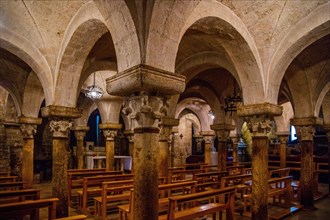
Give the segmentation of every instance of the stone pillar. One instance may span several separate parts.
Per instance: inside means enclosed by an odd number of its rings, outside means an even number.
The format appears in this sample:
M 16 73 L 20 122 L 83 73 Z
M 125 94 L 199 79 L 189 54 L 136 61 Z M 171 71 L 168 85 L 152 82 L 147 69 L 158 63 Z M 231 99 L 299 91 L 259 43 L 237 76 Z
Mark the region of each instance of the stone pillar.
M 77 167 L 77 169 L 83 169 L 84 161 L 84 140 L 86 133 L 89 129 L 89 127 L 87 126 L 75 126 L 77 127 L 73 127 L 72 131 L 73 130 L 77 141 L 76 144 L 77 144 L 76 149 Z
M 195 135 L 194 135 L 196 143 L 196 148 L 197 152 L 202 152 L 202 146 L 203 136 L 198 134 L 197 134 Z M 204 161 L 205 163 L 205 158 Z
M 323 127 L 325 130 L 327 135 L 328 143 L 328 192 L 330 196 L 330 124 L 324 124 Z
M 0 172 L 10 172 L 10 151 L 9 147 L 6 143 L 6 132 L 5 127 L 3 123 L 0 123 L 0 160 Z
M 171 135 L 171 131 L 173 126 L 178 126 L 180 120 L 172 118 L 163 117 L 161 118 L 160 127 L 159 145 L 158 166 L 158 171 L 159 177 L 167 177 L 168 175 L 168 168 L 170 165 L 169 161 L 170 154 L 170 150 L 169 150 L 171 139 L 170 141 Z
M 41 118 L 20 117 L 19 120 L 20 125 L 21 123 L 21 131 L 24 142 L 23 148 L 22 167 L 22 179 L 25 183 L 26 181 L 26 186 L 27 188 L 31 188 L 33 187 L 34 165 L 34 136 L 36 133 L 37 125 L 41 124 L 42 120 Z
M 172 132 L 171 130 L 172 137 L 171 135 L 170 151 L 170 159 L 169 157 L 170 162 L 170 166 L 173 167 L 174 167 L 175 150 L 174 149 L 176 143 L 175 139 L 176 141 L 178 137 L 178 128 L 179 127 L 175 126 L 173 127 L 172 128 Z
M 280 168 L 286 168 L 287 148 L 287 144 L 288 138 L 290 134 L 290 132 L 277 132 L 276 134 L 278 137 L 280 144 Z
M 205 145 L 204 162 L 207 163 L 209 165 L 213 164 L 212 163 L 211 158 L 211 147 L 214 135 L 214 132 L 212 131 L 202 131 L 201 134 L 203 137 L 204 143 L 205 141 Z
M 282 115 L 282 107 L 280 106 L 268 103 L 264 103 L 262 104 L 257 104 L 242 106 L 238 107 L 238 111 L 237 112 L 238 116 L 245 117 L 249 118 L 248 126 L 252 134 L 252 171 L 253 175 L 252 184 L 252 203 L 251 207 L 252 213 L 252 219 L 256 219 L 261 220 L 268 219 L 268 201 L 267 203 L 268 197 L 268 157 L 269 141 L 267 135 L 271 128 L 271 121 L 273 116 Z
M 133 155 L 134 173 L 134 198 L 133 219 L 138 220 L 154 220 L 158 219 L 158 168 L 157 164 L 159 145 L 159 121 L 162 116 L 167 116 L 169 106 L 168 99 L 168 95 L 174 95 L 183 92 L 185 87 L 185 77 L 177 74 L 146 65 L 140 64 L 124 71 L 114 76 L 107 79 L 107 92 L 111 95 L 124 96 L 128 97 L 125 102 L 123 112 L 129 116 L 134 132 L 134 150 Z
M 212 126 L 211 124 L 211 129 L 215 131 L 218 139 L 218 170 L 221 171 L 225 171 L 226 169 L 226 163 L 228 158 L 227 153 L 226 143 L 229 136 L 230 130 L 232 130 L 235 128 L 234 125 L 228 124 L 213 124 Z
M 124 133 L 126 136 L 129 142 L 129 156 L 131 156 L 133 161 L 134 142 L 134 131 L 132 130 L 127 130 L 125 131 L 124 132 Z M 134 165 L 132 162 L 131 173 L 133 173 L 134 169 Z
M 76 118 L 81 117 L 81 113 L 75 108 L 66 107 L 62 106 L 55 106 L 51 105 L 41 109 L 42 115 L 44 117 L 50 117 L 50 129 L 52 133 L 52 149 L 53 147 L 52 156 L 52 196 L 59 198 L 59 202 L 57 203 L 56 216 L 59 217 L 64 217 L 68 216 L 68 194 L 67 175 L 69 151 L 68 142 L 69 135 L 69 131 L 72 126 L 72 119 Z
M 313 192 L 313 173 L 314 169 L 313 164 L 313 136 L 315 132 L 315 126 L 322 124 L 321 119 L 314 117 L 309 117 L 307 118 L 297 118 L 291 119 L 291 124 L 295 126 L 297 137 L 300 143 L 301 151 L 301 159 L 300 182 L 300 202 L 304 207 L 304 209 L 315 209 L 314 205 Z
M 236 135 L 230 136 L 231 140 L 232 138 L 233 148 L 233 162 L 238 162 L 238 145 L 239 137 Z
M 122 125 L 120 124 L 106 123 L 102 124 L 99 124 L 99 128 L 102 130 L 106 140 L 105 139 L 106 147 L 106 169 L 107 171 L 111 171 L 115 170 L 114 164 L 115 144 L 114 139 L 117 134 L 117 131 L 121 129 L 122 127 Z

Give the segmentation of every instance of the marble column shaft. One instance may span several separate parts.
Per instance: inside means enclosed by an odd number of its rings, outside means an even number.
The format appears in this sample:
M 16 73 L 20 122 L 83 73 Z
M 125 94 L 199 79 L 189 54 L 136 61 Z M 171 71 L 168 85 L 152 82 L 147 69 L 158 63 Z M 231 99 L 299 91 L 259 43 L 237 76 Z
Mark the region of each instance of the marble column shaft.
M 314 117 L 310 117 L 306 118 L 297 118 L 291 119 L 291 123 L 295 126 L 297 137 L 300 143 L 301 151 L 301 159 L 300 182 L 300 202 L 304 207 L 306 209 L 314 209 L 313 188 L 313 173 L 314 169 L 313 164 L 313 136 L 315 132 L 315 126 L 321 123 L 321 119 Z
M 239 137 L 235 136 L 231 136 L 233 137 L 229 137 L 232 139 L 233 147 L 233 154 L 232 152 L 233 158 L 233 162 L 238 162 L 238 143 Z
M 277 116 L 282 114 L 282 107 L 280 106 L 268 103 L 262 103 L 260 104 L 255 104 L 243 106 L 239 107 L 237 112 L 238 116 L 245 117 L 248 119 L 248 126 L 252 135 L 252 202 L 251 206 L 252 218 L 254 220 L 261 220 L 268 219 L 268 157 L 269 141 L 267 135 L 271 128 L 271 121 L 273 116 Z
M 213 164 L 212 163 L 211 158 L 211 145 L 213 140 L 214 134 L 214 132 L 212 131 L 203 131 L 202 130 L 201 135 L 203 135 L 203 137 L 205 144 L 204 159 L 205 157 L 204 162 L 207 163 L 209 165 Z
M 115 144 L 114 139 L 117 134 L 117 131 L 121 129 L 123 125 L 119 124 L 110 123 L 106 123 L 104 124 L 99 124 L 99 128 L 102 130 L 105 137 L 106 151 L 106 171 L 111 171 L 115 170 L 114 162 L 115 150 Z
M 25 183 L 26 181 L 26 186 L 27 188 L 31 188 L 33 187 L 34 165 L 34 136 L 36 133 L 37 125 L 41 124 L 42 119 L 40 118 L 19 117 L 19 122 L 21 125 L 21 130 L 24 142 L 23 150 L 22 165 L 22 179 Z
M 77 141 L 76 146 L 77 144 L 76 149 L 77 165 L 77 169 L 83 169 L 84 161 L 84 140 L 86 133 L 89 129 L 89 127 L 87 126 L 77 126 L 73 128 L 75 136 Z
M 69 215 L 68 208 L 68 188 L 67 175 L 69 155 L 68 142 L 69 135 L 69 131 L 72 126 L 72 119 L 75 118 L 81 117 L 81 113 L 78 109 L 69 107 L 59 106 L 55 106 L 51 105 L 53 106 L 48 106 L 41 109 L 43 117 L 50 117 L 50 129 L 52 133 L 52 159 L 52 196 L 59 198 L 59 202 L 57 203 L 56 214 L 57 217 L 65 217 Z

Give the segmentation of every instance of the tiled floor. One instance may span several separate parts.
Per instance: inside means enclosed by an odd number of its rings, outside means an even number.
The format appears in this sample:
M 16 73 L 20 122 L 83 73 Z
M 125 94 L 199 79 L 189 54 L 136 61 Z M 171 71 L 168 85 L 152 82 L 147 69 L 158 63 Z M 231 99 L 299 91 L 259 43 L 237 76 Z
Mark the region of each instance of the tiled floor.
M 322 199 L 316 202 L 314 206 L 318 209 L 313 211 L 307 210 L 301 210 L 294 214 L 285 218 L 285 220 L 326 220 L 330 219 L 330 196 L 327 196 Z M 41 198 L 50 198 L 51 196 L 51 184 L 49 183 L 43 183 L 41 184 L 35 185 L 35 187 L 41 190 Z M 328 184 L 324 184 L 320 183 L 319 186 L 319 191 L 323 192 L 324 193 L 328 193 Z M 80 212 L 75 209 L 71 208 L 69 209 L 70 216 L 73 215 L 81 214 Z M 47 210 L 45 209 L 40 211 L 40 215 L 41 213 L 41 219 L 46 219 L 47 217 Z M 246 220 L 251 219 L 251 218 L 239 215 L 236 215 L 236 220 Z M 108 219 L 118 219 L 118 214 L 110 214 Z M 270 207 L 269 213 L 270 212 L 276 212 L 277 207 Z M 94 219 L 92 215 L 87 218 L 90 219 Z M 212 218 L 207 218 L 207 220 L 211 219 Z

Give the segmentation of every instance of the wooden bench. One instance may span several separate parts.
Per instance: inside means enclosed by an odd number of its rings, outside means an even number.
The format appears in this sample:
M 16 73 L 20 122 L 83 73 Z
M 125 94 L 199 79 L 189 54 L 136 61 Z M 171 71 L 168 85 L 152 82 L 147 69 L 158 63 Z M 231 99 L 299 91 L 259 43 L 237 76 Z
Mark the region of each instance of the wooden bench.
M 26 182 L 8 182 L 4 183 L 0 183 L 0 191 L 5 190 L 13 190 L 24 189 L 26 185 Z
M 85 177 L 99 176 L 114 175 L 121 175 L 124 173 L 121 171 L 105 171 L 105 169 L 80 169 L 78 170 L 70 170 L 68 173 L 67 179 L 68 181 L 68 202 L 69 206 L 72 206 L 72 190 L 82 188 L 82 179 Z
M 318 183 L 319 171 L 317 170 L 316 169 L 313 173 L 313 186 L 314 201 L 320 199 L 317 197 L 321 196 L 322 197 L 324 195 L 318 192 Z M 291 184 L 292 190 L 292 198 L 299 201 L 300 199 L 300 193 L 301 195 L 299 184 L 300 186 L 300 181 L 293 180 Z
M 290 170 L 290 168 L 281 168 L 279 169 L 269 170 L 269 176 L 268 178 L 280 177 L 289 176 Z
M 207 163 L 189 163 L 182 165 L 184 166 L 186 170 L 195 169 L 203 169 L 203 166 L 207 165 Z
M 82 190 L 77 190 L 78 196 L 78 209 L 84 212 L 84 213 L 88 213 L 89 212 L 87 208 L 87 201 L 89 197 L 92 197 L 99 196 L 101 193 L 102 182 L 113 181 L 126 180 L 130 180 L 133 178 L 133 174 L 124 174 L 120 175 L 100 176 L 88 177 L 84 177 L 83 179 L 83 183 Z M 94 189 L 90 188 L 94 186 Z
M 232 175 L 243 174 L 244 166 L 245 165 L 236 165 L 234 166 L 228 166 L 226 167 L 226 171 L 230 172 L 229 173 L 229 175 Z
M 18 178 L 18 176 L 0 176 L 0 183 L 12 182 L 16 182 Z
M 286 176 L 284 177 L 278 177 L 269 179 L 268 182 L 269 187 L 268 192 L 268 197 L 274 198 L 273 199 L 273 203 L 282 206 L 286 207 L 290 207 L 291 203 L 291 184 L 293 177 L 291 176 Z M 247 216 L 251 216 L 251 212 L 247 212 L 247 208 L 250 203 L 249 202 L 252 198 L 252 194 L 247 194 L 243 196 L 244 204 L 244 210 L 243 215 Z M 285 204 L 281 205 L 281 198 L 284 197 L 284 203 Z M 276 202 L 276 198 L 278 198 L 278 203 Z
M 166 215 L 159 216 L 158 220 L 188 220 L 200 217 L 207 215 L 212 214 L 212 219 L 215 220 L 217 211 L 221 217 L 222 211 L 226 211 L 226 220 L 234 220 L 234 205 L 235 187 L 227 187 L 229 188 L 220 189 L 194 193 L 186 195 L 179 196 L 169 197 L 169 205 L 168 210 Z M 219 203 L 220 197 L 225 195 L 228 195 L 227 201 L 223 203 Z M 189 208 L 180 210 L 178 206 L 185 207 L 187 204 Z M 199 203 L 201 200 L 209 202 L 205 204 Z
M 0 175 L 1 177 L 10 176 L 10 172 L 0 172 Z
M 229 175 L 229 172 L 227 171 L 214 171 L 216 172 L 211 172 L 199 173 L 193 174 L 193 180 L 198 182 L 199 183 L 212 182 L 216 181 L 220 181 L 221 178 Z
M 185 180 L 186 180 L 186 175 L 191 175 L 199 173 L 203 173 L 206 171 L 202 169 L 194 169 L 192 170 L 177 170 L 170 172 L 169 173 L 169 177 L 168 182 L 171 183 L 180 181 Z
M 173 191 L 175 191 L 175 196 L 187 194 L 194 193 L 197 185 L 197 181 L 185 181 L 183 182 L 173 183 L 160 185 L 158 186 L 158 190 L 160 197 L 158 203 L 159 207 L 161 208 L 169 204 L 168 196 L 174 196 Z M 131 192 L 129 202 L 129 204 L 122 205 L 118 206 L 120 219 L 123 220 L 132 219 L 131 212 L 132 209 L 133 211 L 133 198 L 134 194 L 132 189 Z M 105 219 L 104 215 L 101 219 Z
M 85 215 L 74 215 L 76 216 L 72 216 L 60 218 L 56 218 L 56 220 L 82 220 L 87 218 L 87 216 Z
M 218 165 L 204 165 L 200 168 L 203 169 L 205 170 L 205 172 L 217 171 L 218 169 Z
M 50 198 L 48 199 L 30 200 L 21 202 L 4 204 L 0 204 L 0 219 L 6 219 L 13 218 L 22 217 L 26 215 L 30 215 L 30 219 L 37 220 L 39 219 L 39 209 L 42 208 L 48 207 L 48 219 L 55 219 L 56 217 L 56 202 L 60 200 L 56 198 Z
M 25 189 L 21 190 L 14 190 L 0 191 L 0 204 L 16 202 L 20 202 L 26 200 L 26 199 L 35 200 L 40 199 L 40 190 L 34 189 Z

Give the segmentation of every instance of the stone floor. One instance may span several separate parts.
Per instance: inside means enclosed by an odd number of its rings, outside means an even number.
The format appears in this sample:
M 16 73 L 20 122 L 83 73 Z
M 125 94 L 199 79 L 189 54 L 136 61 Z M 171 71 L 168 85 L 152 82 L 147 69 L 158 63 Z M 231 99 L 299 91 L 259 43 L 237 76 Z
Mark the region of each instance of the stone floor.
M 285 218 L 285 220 L 328 220 L 330 217 L 330 196 L 325 196 L 325 197 L 316 202 L 314 206 L 318 209 L 314 211 L 306 210 L 300 210 L 294 214 Z M 44 183 L 35 185 L 35 187 L 41 190 L 41 198 L 51 198 L 51 183 L 47 182 L 49 183 Z M 328 184 L 320 183 L 319 186 L 319 191 L 325 194 L 328 193 Z M 40 214 L 42 219 L 47 219 L 47 209 L 41 209 Z M 279 211 L 281 208 L 273 206 L 269 206 L 269 213 Z M 75 209 L 71 208 L 69 209 L 70 216 L 73 215 L 82 214 Z M 239 215 L 236 215 L 236 220 L 247 220 L 252 218 Z M 109 219 L 118 219 L 118 214 L 115 213 L 108 215 Z M 91 214 L 87 219 L 94 219 Z M 206 218 L 207 220 L 211 220 L 211 218 Z

